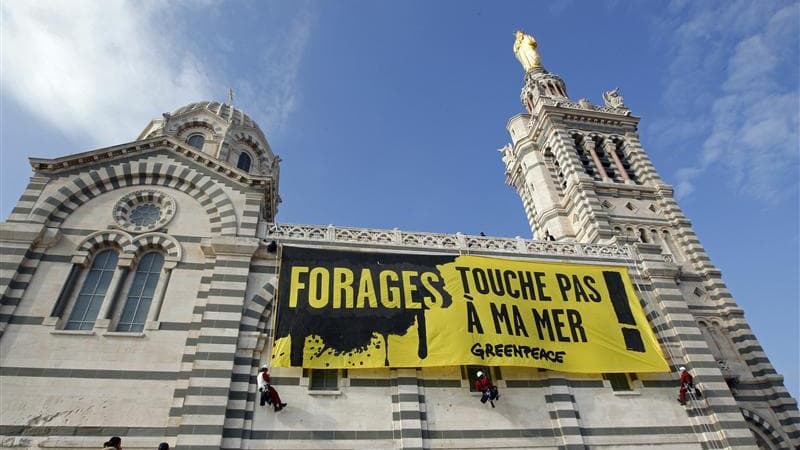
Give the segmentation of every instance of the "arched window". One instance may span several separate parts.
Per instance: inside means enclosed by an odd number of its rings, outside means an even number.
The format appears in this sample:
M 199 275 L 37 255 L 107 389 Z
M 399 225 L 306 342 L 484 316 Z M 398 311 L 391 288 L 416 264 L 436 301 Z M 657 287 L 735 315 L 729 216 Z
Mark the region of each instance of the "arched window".
M 203 147 L 205 138 L 202 134 L 193 134 L 186 140 L 187 144 L 195 148 L 200 149 Z
M 240 152 L 237 164 L 237 168 L 238 168 L 246 172 L 249 172 L 251 165 L 252 160 L 250 156 L 244 152 Z
M 117 265 L 118 255 L 115 250 L 107 249 L 96 254 L 90 270 L 85 279 L 65 327 L 68 330 L 92 330 L 99 311 Z
M 143 255 L 138 262 L 137 267 L 116 331 L 125 332 L 143 332 L 147 316 L 164 263 L 164 258 L 162 254 L 157 252 L 150 252 Z

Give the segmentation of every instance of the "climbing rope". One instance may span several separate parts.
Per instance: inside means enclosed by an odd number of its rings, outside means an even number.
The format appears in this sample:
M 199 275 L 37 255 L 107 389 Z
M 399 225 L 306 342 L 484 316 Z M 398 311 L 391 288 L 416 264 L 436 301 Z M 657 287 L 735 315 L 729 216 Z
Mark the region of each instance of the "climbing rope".
M 658 309 L 658 304 L 648 293 L 644 288 L 643 283 L 644 278 L 640 269 L 640 263 L 641 259 L 634 245 L 627 245 L 629 252 L 625 258 L 626 264 L 634 269 L 635 273 L 633 280 L 637 290 L 644 299 L 646 304 L 652 305 L 653 311 L 658 313 L 660 319 L 664 317 Z M 695 428 L 695 423 L 690 413 L 690 423 L 695 434 L 719 436 L 719 433 L 713 430 L 710 424 L 700 418 L 705 416 L 704 408 L 698 405 L 698 398 L 693 391 L 687 391 L 689 398 L 690 412 L 694 414 L 701 431 L 702 432 L 698 433 Z M 666 351 L 672 367 L 676 367 L 683 364 L 683 358 L 674 354 L 671 348 L 671 342 L 666 342 L 663 347 Z M 656 331 L 666 339 L 670 330 L 664 320 L 661 325 L 655 325 Z M 722 448 L 716 439 L 710 439 L 705 443 L 711 448 Z

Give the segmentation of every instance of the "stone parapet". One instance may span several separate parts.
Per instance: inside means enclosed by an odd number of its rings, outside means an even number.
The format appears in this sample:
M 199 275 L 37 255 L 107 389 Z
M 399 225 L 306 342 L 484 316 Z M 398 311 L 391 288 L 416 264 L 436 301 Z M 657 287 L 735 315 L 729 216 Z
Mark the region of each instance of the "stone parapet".
M 627 245 L 548 241 L 525 239 L 518 237 L 512 238 L 466 235 L 459 233 L 455 234 L 412 232 L 395 229 L 378 229 L 297 224 L 281 224 L 271 223 L 257 236 L 265 241 L 265 245 L 274 240 L 285 242 L 311 242 L 348 244 L 361 243 L 373 246 L 430 249 L 445 249 L 464 252 L 475 251 L 501 254 L 544 255 L 555 255 L 573 257 L 590 257 L 594 259 L 630 259 L 633 255 L 631 248 Z

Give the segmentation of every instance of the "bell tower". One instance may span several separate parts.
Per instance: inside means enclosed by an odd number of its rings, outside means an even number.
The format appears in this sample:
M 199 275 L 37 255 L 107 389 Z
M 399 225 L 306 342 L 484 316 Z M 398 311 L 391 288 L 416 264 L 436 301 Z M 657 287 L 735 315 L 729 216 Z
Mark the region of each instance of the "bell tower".
M 538 239 L 567 240 L 607 243 L 615 240 L 622 229 L 615 231 L 615 216 L 625 217 L 640 216 L 656 220 L 659 208 L 655 205 L 661 196 L 672 197 L 672 190 L 660 179 L 639 142 L 637 131 L 639 118 L 631 115 L 617 89 L 604 93 L 604 106 L 594 105 L 586 99 L 574 101 L 568 97 L 566 85 L 562 78 L 547 71 L 542 64 L 526 65 L 526 53 L 536 53 L 534 60 L 539 61 L 537 46 L 526 46 L 518 37 L 515 52 L 526 70 L 520 99 L 526 111 L 511 118 L 507 126 L 513 142 L 502 149 L 506 172 L 506 182 L 516 189 L 522 199 L 532 232 Z
M 673 196 L 673 188 L 662 180 L 640 143 L 638 132 L 639 118 L 631 114 L 617 88 L 604 92 L 602 105 L 596 105 L 584 98 L 574 101 L 568 96 L 565 81 L 544 69 L 534 37 L 518 32 L 513 51 L 525 70 L 521 98 L 525 112 L 513 116 L 506 125 L 512 141 L 500 150 L 505 167 L 506 181 L 520 195 L 534 238 L 546 240 L 592 243 L 626 243 L 633 250 L 631 267 L 651 324 L 656 329 L 667 359 L 675 367 L 686 365 L 716 397 L 708 399 L 708 421 L 741 421 L 741 414 L 726 404 L 734 401 L 743 411 L 762 410 L 775 428 L 781 428 L 787 439 L 798 439 L 796 402 L 785 400 L 792 405 L 787 408 L 780 399 L 792 399 L 783 385 L 783 379 L 772 366 L 722 279 L 721 273 L 712 263 Z M 743 395 L 747 390 L 758 388 L 759 397 Z

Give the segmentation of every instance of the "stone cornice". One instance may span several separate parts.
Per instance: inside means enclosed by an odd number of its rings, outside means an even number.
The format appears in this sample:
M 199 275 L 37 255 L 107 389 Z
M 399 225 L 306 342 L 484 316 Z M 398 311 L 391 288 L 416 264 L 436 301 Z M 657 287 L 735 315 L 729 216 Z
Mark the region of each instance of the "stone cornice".
M 619 134 L 623 135 L 637 129 L 639 118 L 635 116 L 600 111 L 571 108 L 560 103 L 555 105 L 540 105 L 537 109 L 536 114 L 532 115 L 529 124 L 534 139 L 538 139 L 542 135 L 547 136 L 546 127 L 551 121 L 560 125 L 560 128 L 570 129 L 575 128 L 603 133 Z
M 136 153 L 161 149 L 165 149 L 190 159 L 217 173 L 221 174 L 242 185 L 253 187 L 273 186 L 275 182 L 274 178 L 270 176 L 256 176 L 245 172 L 168 136 L 160 136 L 110 147 L 70 155 L 53 159 L 39 158 L 29 158 L 30 166 L 38 173 L 57 174 L 61 172 L 129 156 Z
M 594 105 L 590 103 L 574 102 L 570 100 L 563 100 L 547 99 L 541 98 L 536 106 L 536 115 L 540 115 L 543 113 L 555 113 L 562 114 L 571 118 L 608 121 L 617 122 L 621 124 L 638 124 L 640 118 L 631 114 L 630 110 Z

